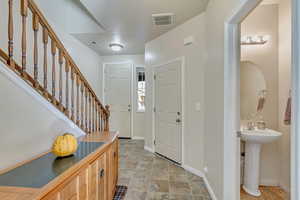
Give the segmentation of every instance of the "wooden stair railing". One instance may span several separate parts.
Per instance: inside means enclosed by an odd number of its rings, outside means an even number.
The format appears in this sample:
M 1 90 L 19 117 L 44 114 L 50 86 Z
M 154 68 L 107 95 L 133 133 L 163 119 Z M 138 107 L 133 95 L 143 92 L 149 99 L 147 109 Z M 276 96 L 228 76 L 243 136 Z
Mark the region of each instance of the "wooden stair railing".
M 0 3 L 8 2 L 8 44 L 7 53 L 0 47 L 0 61 L 5 61 L 7 66 L 12 70 L 46 99 L 75 123 L 79 127 L 87 133 L 98 131 L 109 131 L 109 119 L 110 115 L 109 106 L 103 106 L 88 82 L 84 77 L 71 57 L 33 0 L 7 0 Z M 31 12 L 32 16 L 33 42 L 33 66 L 27 66 L 27 40 L 28 36 L 27 31 L 27 24 L 28 12 Z M 21 25 L 21 38 L 14 39 L 14 16 L 13 3 L 20 3 Z M 15 52 L 14 45 L 15 41 L 21 41 L 21 54 L 21 64 L 17 63 L 13 53 Z M 48 59 L 48 46 L 50 43 L 51 57 L 52 58 Z M 42 36 L 41 43 L 38 37 L 38 34 L 41 30 Z M 29 67 L 33 67 L 33 74 L 28 71 Z M 40 62 L 39 54 L 43 55 L 43 61 Z M 39 45 L 43 47 L 43 51 L 39 53 Z M 48 67 L 48 61 L 52 61 L 52 65 Z M 51 84 L 49 84 L 49 75 L 51 79 Z M 50 68 L 51 74 L 47 74 Z M 43 81 L 39 81 L 41 76 Z M 1 41 L 3 39 L 0 34 Z M 51 87 L 51 92 L 48 91 Z

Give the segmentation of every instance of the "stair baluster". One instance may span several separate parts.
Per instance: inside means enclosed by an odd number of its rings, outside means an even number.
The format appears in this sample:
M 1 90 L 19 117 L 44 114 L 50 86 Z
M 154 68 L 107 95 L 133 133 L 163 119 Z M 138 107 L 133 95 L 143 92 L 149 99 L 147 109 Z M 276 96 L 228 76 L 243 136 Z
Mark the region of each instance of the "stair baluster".
M 39 23 L 39 19 L 37 15 L 35 13 L 33 16 L 33 22 L 34 38 L 34 87 L 38 88 L 38 39 Z
M 48 85 L 48 70 L 47 55 L 48 51 L 47 53 L 48 37 L 48 32 L 46 28 L 47 27 L 43 27 L 43 38 L 44 54 L 43 63 L 44 61 L 43 66 L 43 80 L 44 92 L 44 96 L 45 94 L 46 98 L 48 98 L 47 93 L 48 95 L 48 89 L 47 91 Z
M 63 101 L 63 55 L 62 50 L 59 50 L 59 107 L 62 112 L 63 112 L 63 103 L 62 105 Z
M 27 35 L 26 32 L 27 24 L 28 8 L 28 4 L 27 0 L 21 0 L 21 7 L 22 25 L 22 69 L 21 73 L 23 77 L 26 75 L 26 51 L 27 45 L 26 47 L 27 40 L 26 42 L 27 38 L 26 39 Z
M 75 120 L 74 115 L 74 71 L 72 67 L 71 70 L 71 120 L 73 121 Z
M 51 41 L 51 45 L 52 61 L 52 101 L 55 105 L 56 99 L 55 100 L 56 93 L 56 45 L 55 41 L 51 38 L 52 39 Z
M 7 63 L 13 70 L 14 68 L 13 56 L 14 52 L 13 45 L 14 39 L 14 35 L 13 18 L 13 0 L 8 0 L 9 7 L 8 20 L 8 58 Z
M 85 92 L 85 131 L 88 132 L 88 90 L 86 87 Z
M 88 133 L 99 131 L 108 130 L 109 106 L 103 106 L 88 82 L 82 74 L 72 58 L 68 53 L 63 44 L 59 39 L 49 24 L 46 19 L 33 0 L 20 0 L 20 12 L 14 12 L 13 0 L 7 0 L 8 6 L 8 24 L 7 28 L 8 38 L 8 43 L 7 50 L 0 49 L 0 61 L 3 62 L 35 90 L 69 118 L 79 127 Z M 13 49 L 18 47 L 14 45 L 14 18 L 16 14 L 20 14 L 21 24 L 21 35 L 17 40 L 21 42 L 20 49 Z M 51 56 L 52 67 L 49 72 L 51 77 L 51 92 L 48 88 L 48 57 Z M 27 20 L 30 13 L 32 17 L 32 22 L 33 36 L 28 34 L 32 33 L 27 30 Z M 27 37 L 33 37 L 33 51 L 28 51 L 27 41 Z M 21 52 L 21 63 L 17 63 L 14 58 L 14 51 Z M 39 53 L 40 46 L 43 50 L 43 65 L 39 67 Z M 39 29 L 41 25 L 42 31 L 42 42 L 39 41 Z M 29 66 L 28 57 L 33 57 L 33 66 Z M 43 72 L 42 83 L 39 83 L 39 72 Z M 48 49 L 49 37 L 51 40 L 51 49 L 48 55 Z M 58 73 L 58 77 L 56 77 L 56 61 L 59 66 Z M 30 67 L 33 67 L 33 73 L 28 73 Z M 60 79 L 57 81 L 58 87 L 56 87 L 56 78 Z M 58 52 L 58 60 L 56 57 L 56 52 Z M 63 71 L 63 65 L 65 68 L 65 74 Z M 55 95 L 58 94 L 58 101 Z M 63 101 L 65 97 L 65 102 Z M 76 95 L 75 89 L 76 86 Z
M 80 84 L 80 79 L 78 75 L 77 77 L 77 79 L 76 84 L 77 82 L 76 89 L 76 123 L 79 127 L 80 125 L 80 115 L 79 113 L 80 109 L 79 104 L 80 106 L 79 98 L 80 100 L 79 96 L 80 98 L 80 90 L 79 92 Z
M 81 82 L 81 123 L 80 127 L 84 130 L 84 84 L 85 83 Z

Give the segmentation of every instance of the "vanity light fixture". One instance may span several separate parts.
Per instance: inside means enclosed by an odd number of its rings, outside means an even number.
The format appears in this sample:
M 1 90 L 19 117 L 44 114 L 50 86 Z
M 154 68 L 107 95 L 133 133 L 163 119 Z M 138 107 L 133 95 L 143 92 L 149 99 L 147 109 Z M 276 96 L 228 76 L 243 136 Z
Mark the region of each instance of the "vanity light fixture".
M 264 36 L 262 35 L 257 35 L 255 36 L 243 36 L 241 39 L 241 45 L 263 45 L 267 43 L 269 39 L 269 36 L 265 35 Z
M 112 43 L 108 45 L 110 46 L 109 47 L 113 50 L 111 51 L 117 51 L 115 52 L 120 51 L 125 47 L 123 45 L 116 43 Z

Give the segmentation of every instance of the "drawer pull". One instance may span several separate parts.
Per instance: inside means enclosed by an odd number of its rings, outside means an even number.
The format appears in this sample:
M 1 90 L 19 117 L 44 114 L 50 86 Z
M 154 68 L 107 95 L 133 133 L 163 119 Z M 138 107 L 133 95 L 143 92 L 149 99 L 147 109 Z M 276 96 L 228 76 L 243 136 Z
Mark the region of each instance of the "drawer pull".
M 103 178 L 105 173 L 104 169 L 101 169 L 100 172 L 100 178 Z

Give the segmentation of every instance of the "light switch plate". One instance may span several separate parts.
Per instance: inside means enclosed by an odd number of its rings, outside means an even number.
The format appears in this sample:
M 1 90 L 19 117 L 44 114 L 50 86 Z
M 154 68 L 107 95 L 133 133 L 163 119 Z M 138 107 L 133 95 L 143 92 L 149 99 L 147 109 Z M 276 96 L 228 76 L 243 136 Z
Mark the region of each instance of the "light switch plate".
M 194 37 L 192 36 L 188 36 L 190 37 L 186 37 L 184 40 L 184 46 L 188 46 L 194 43 Z

